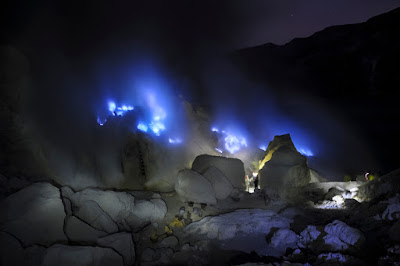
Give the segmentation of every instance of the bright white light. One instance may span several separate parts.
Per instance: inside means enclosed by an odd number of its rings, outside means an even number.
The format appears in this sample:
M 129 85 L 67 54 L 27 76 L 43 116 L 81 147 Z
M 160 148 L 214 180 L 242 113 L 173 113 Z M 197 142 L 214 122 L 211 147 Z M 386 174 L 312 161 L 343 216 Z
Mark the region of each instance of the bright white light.
M 314 155 L 311 151 L 307 149 L 307 150 L 302 148 L 298 150 L 300 151 L 299 152 L 303 155 L 309 157 L 315 156 Z
M 161 119 L 160 116 L 156 116 L 152 119 L 154 119 L 154 121 L 159 121 Z
M 223 152 L 221 149 L 217 148 L 215 148 L 215 150 L 222 154 Z
M 177 144 L 182 143 L 182 140 L 178 138 L 173 139 L 169 138 L 169 143 L 173 144 Z
M 152 122 L 149 126 L 151 130 L 152 130 L 154 134 L 158 136 L 160 135 L 160 131 L 166 130 L 165 129 L 165 127 L 163 123 L 159 122 Z
M 122 108 L 123 111 L 128 111 L 128 107 L 125 105 L 123 105 Z
M 214 132 L 218 132 L 220 131 L 216 128 L 214 127 L 210 130 Z
M 114 112 L 116 108 L 116 104 L 114 102 L 111 101 L 109 102 L 108 103 L 109 110 L 114 116 Z
M 239 150 L 240 150 L 240 143 L 238 139 L 234 136 L 232 135 L 228 135 L 225 139 L 225 148 L 232 154 L 233 154 Z
M 246 139 L 242 138 L 237 138 L 236 136 L 232 135 L 228 135 L 225 139 L 225 148 L 232 154 L 233 154 L 241 149 L 242 145 L 243 146 L 247 147 L 247 143 Z
M 266 146 L 262 145 L 263 146 L 259 146 L 259 150 L 260 149 L 264 151 L 266 151 Z
M 97 123 L 101 126 L 105 125 L 103 124 L 108 120 L 104 119 L 104 121 L 101 121 L 100 117 L 97 117 Z
M 144 132 L 147 132 L 148 130 L 148 126 L 142 123 L 139 123 L 137 127 L 138 129 Z

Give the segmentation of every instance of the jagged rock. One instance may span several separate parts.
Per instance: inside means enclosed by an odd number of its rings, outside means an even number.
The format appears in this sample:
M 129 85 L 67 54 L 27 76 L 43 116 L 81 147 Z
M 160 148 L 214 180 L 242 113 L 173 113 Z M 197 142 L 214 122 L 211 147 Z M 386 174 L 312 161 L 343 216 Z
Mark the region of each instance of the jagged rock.
M 279 257 L 285 254 L 285 253 L 288 247 L 293 249 L 297 248 L 298 237 L 296 233 L 290 230 L 290 229 L 285 228 L 283 229 L 279 229 L 271 235 L 273 236 L 267 240 L 268 244 L 268 255 L 271 256 Z
M 379 177 L 367 182 L 364 182 L 362 186 L 359 187 L 359 191 L 357 193 L 357 198 L 361 201 L 367 201 L 371 200 L 375 198 L 379 198 L 383 197 L 387 199 L 388 198 L 393 196 L 400 191 L 400 169 L 391 172 L 383 176 Z
M 160 199 L 151 199 L 150 201 L 142 200 L 137 202 L 130 215 L 126 219 L 127 222 L 132 229 L 140 228 L 146 224 L 152 223 L 159 220 L 163 219 L 167 211 L 167 207 L 164 201 Z
M 159 243 L 160 247 L 166 247 L 173 248 L 177 245 L 179 241 L 178 241 L 177 237 L 173 236 L 170 236 L 165 238 Z
M 382 214 L 382 219 L 391 220 L 396 220 L 400 218 L 400 195 L 398 194 L 394 197 L 393 197 L 386 201 L 383 201 L 383 203 L 387 203 L 388 204 L 385 210 Z
M 242 251 L 250 253 L 253 250 L 260 255 L 267 255 L 278 251 L 274 246 L 267 246 L 266 237 L 270 232 L 273 227 L 281 229 L 288 229 L 292 220 L 283 217 L 272 211 L 256 209 L 242 209 L 232 212 L 212 217 L 208 216 L 197 222 L 192 223 L 185 228 L 185 233 L 193 238 L 197 236 L 205 236 L 209 239 L 221 242 L 221 247 L 225 249 L 229 249 Z
M 270 142 L 266 151 L 264 159 L 260 163 L 259 179 L 261 189 L 269 188 L 278 191 L 283 192 L 287 189 L 301 187 L 306 185 L 311 182 L 310 170 L 307 165 L 307 159 L 296 150 L 292 142 L 289 134 L 279 136 L 275 136 L 273 141 Z
M 321 233 L 319 230 L 317 230 L 316 226 L 312 225 L 308 225 L 300 234 L 298 246 L 304 248 L 309 246 L 309 244 L 315 241 Z
M 88 266 L 105 265 L 116 265 L 114 266 L 124 265 L 123 260 L 121 256 L 111 249 L 107 248 L 96 247 L 82 246 L 69 246 L 57 244 L 50 247 L 46 250 L 45 256 L 42 264 L 43 266 L 64 265 Z
M 194 171 L 190 170 L 183 170 L 179 172 L 175 185 L 175 189 L 181 198 L 187 201 L 191 201 L 199 203 L 203 203 L 216 204 L 215 192 L 211 184 L 205 177 L 198 173 Z
M 122 256 L 124 261 L 124 265 L 133 265 L 135 260 L 135 246 L 131 234 L 126 232 L 123 232 L 111 235 L 98 239 L 97 244 L 102 247 L 104 247 L 111 248 L 117 252 Z
M 112 220 L 108 214 L 102 210 L 98 204 L 95 201 L 89 200 L 84 202 L 82 206 L 75 212 L 75 215 L 81 219 L 95 228 L 102 231 L 109 233 L 114 233 L 118 231 L 118 227 L 116 223 Z
M 244 177 L 245 179 L 244 165 L 242 161 L 238 159 L 207 155 L 199 155 L 194 161 L 192 165 L 192 170 L 193 170 L 203 175 L 209 167 L 213 166 L 219 169 L 223 174 L 231 183 L 235 187 L 239 188 L 241 190 L 245 191 L 245 182 Z
M 326 225 L 324 229 L 327 235 L 323 237 L 324 243 L 329 246 L 329 251 L 337 251 L 348 250 L 352 248 L 359 250 L 365 242 L 365 238 L 361 231 L 355 228 L 349 226 L 343 222 L 338 220 L 336 220 L 331 223 Z
M 71 216 L 66 218 L 65 228 L 65 232 L 68 238 L 69 239 L 75 242 L 78 242 L 84 244 L 88 244 L 96 242 L 97 239 L 106 235 L 106 233 L 102 231 L 98 230 L 97 230 L 74 216 Z
M 222 200 L 228 197 L 232 191 L 233 189 L 232 183 L 227 178 L 219 169 L 214 166 L 210 166 L 204 173 L 203 176 L 207 178 L 207 179 L 212 185 L 214 189 L 216 196 L 217 199 Z
M 68 238 L 64 235 L 63 228 L 64 220 L 65 216 L 64 207 L 60 197 L 60 193 L 59 189 L 48 183 L 36 183 L 9 196 L 0 203 L 0 229 L 15 236 L 26 246 L 37 244 L 48 246 L 55 242 L 66 242 Z

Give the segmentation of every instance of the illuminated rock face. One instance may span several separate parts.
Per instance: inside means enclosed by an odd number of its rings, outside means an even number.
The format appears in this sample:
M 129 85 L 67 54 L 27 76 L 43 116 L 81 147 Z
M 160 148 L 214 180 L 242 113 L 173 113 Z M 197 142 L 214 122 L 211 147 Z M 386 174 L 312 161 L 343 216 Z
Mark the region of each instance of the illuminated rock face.
M 233 186 L 238 188 L 244 191 L 245 189 L 245 178 L 244 165 L 242 161 L 238 159 L 229 158 L 216 156 L 204 155 L 199 155 L 194 161 L 192 165 L 192 169 L 197 172 L 203 174 L 212 166 L 213 166 L 220 170 L 226 178 L 230 181 Z
M 231 193 L 233 189 L 233 187 L 231 183 L 217 167 L 211 166 L 212 167 L 208 168 L 204 174 L 204 177 L 206 177 L 212 185 L 214 189 L 216 194 L 216 198 L 221 200 L 227 198 Z
M 260 163 L 260 168 L 263 168 L 259 171 L 260 183 L 260 187 L 262 188 L 273 189 L 276 193 L 284 192 L 285 189 L 292 188 L 301 187 L 307 184 L 311 181 L 310 170 L 307 164 L 307 158 L 299 153 L 295 148 L 291 140 L 290 135 L 275 136 L 274 140 L 268 145 L 265 157 Z
M 64 235 L 63 228 L 65 215 L 64 208 L 60 195 L 59 189 L 48 183 L 36 183 L 11 195 L 1 202 L 0 207 L 0 227 L 2 231 L 8 232 L 19 239 L 26 246 L 37 244 L 48 246 L 56 242 L 66 242 L 68 238 Z
M 177 180 L 175 184 L 175 189 L 182 199 L 188 201 L 192 201 L 198 203 L 202 203 L 215 204 L 216 202 L 215 192 L 210 182 L 205 177 L 194 171 L 190 170 L 183 170 L 179 172 Z
M 269 256 L 279 256 L 283 254 L 287 247 L 296 247 L 297 235 L 293 232 L 289 230 L 290 224 L 292 220 L 284 217 L 270 210 L 252 209 L 241 209 L 233 212 L 211 217 L 206 217 L 199 221 L 191 224 L 185 228 L 185 233 L 193 237 L 207 237 L 207 239 L 221 242 L 224 249 L 231 250 L 238 250 L 249 253 L 253 251 L 260 255 Z M 282 231 L 277 232 L 272 236 L 271 241 L 267 242 L 266 237 L 273 228 L 278 228 Z

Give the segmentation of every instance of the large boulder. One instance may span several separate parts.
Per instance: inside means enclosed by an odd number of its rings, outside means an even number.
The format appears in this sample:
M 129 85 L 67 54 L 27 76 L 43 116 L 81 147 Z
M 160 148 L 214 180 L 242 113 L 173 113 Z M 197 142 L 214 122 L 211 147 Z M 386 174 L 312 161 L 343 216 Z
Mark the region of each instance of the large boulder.
M 207 155 L 201 155 L 197 156 L 192 165 L 192 170 L 193 170 L 203 175 L 211 166 L 218 168 L 223 174 L 231 183 L 235 187 L 239 188 L 241 190 L 245 190 L 245 178 L 244 165 L 242 161 L 238 159 Z
M 304 186 L 309 183 L 311 180 L 310 170 L 307 164 L 307 158 L 299 153 L 294 146 L 292 142 L 289 134 L 275 137 L 273 141 L 270 142 L 266 151 L 264 159 L 260 163 L 259 180 L 260 178 L 260 187 L 263 189 L 267 188 L 272 189 L 277 192 L 286 192 L 286 189 L 296 188 Z
M 78 242 L 84 244 L 90 244 L 96 242 L 97 239 L 106 235 L 106 233 L 102 231 L 96 229 L 75 217 L 76 216 L 71 216 L 67 218 L 66 217 L 65 228 L 65 232 L 67 236 L 71 241 Z
M 106 212 L 104 212 L 96 202 L 91 200 L 88 200 L 82 204 L 80 208 L 75 211 L 75 215 L 93 227 L 99 230 L 109 233 L 114 233 L 118 231 L 118 226 L 110 217 Z
M 67 240 L 63 230 L 65 214 L 64 210 L 64 206 L 60 197 L 60 193 L 59 189 L 48 183 L 36 183 L 9 196 L 0 203 L 0 230 L 7 232 L 18 238 L 25 246 L 37 244 L 48 246 L 56 242 L 66 242 Z
M 87 246 L 69 246 L 57 244 L 47 248 L 42 265 L 45 266 L 51 266 L 56 265 L 65 266 L 69 265 L 84 266 L 113 265 L 118 266 L 124 266 L 123 258 L 112 249 L 108 248 L 95 247 Z
M 183 200 L 190 201 L 198 203 L 202 203 L 215 204 L 216 202 L 216 196 L 213 187 L 209 181 L 205 177 L 198 173 L 194 171 L 190 170 L 183 170 L 179 172 L 175 185 L 175 189 L 178 194 Z
M 269 256 L 280 256 L 283 248 L 276 244 L 285 242 L 285 243 L 291 247 L 294 245 L 292 240 L 297 237 L 293 232 L 285 230 L 273 236 L 273 241 L 268 243 L 266 237 L 270 234 L 272 229 L 289 229 L 292 220 L 284 217 L 270 210 L 252 209 L 242 209 L 232 212 L 212 217 L 208 216 L 197 222 L 192 223 L 185 228 L 185 233 L 191 238 L 197 238 L 202 239 L 206 238 L 220 243 L 221 248 L 229 250 L 236 250 L 249 253 L 255 251 L 258 255 Z M 288 241 L 282 239 L 284 236 L 288 237 Z
M 365 237 L 361 231 L 355 228 L 351 227 L 345 223 L 339 220 L 335 220 L 324 227 L 318 227 L 310 225 L 300 233 L 300 236 L 298 245 L 303 248 L 307 248 L 324 252 L 338 252 L 356 253 L 361 250 L 361 249 L 365 243 Z
M 93 221 L 93 227 L 108 232 L 117 232 L 114 224 L 115 222 L 120 230 L 136 230 L 142 227 L 143 225 L 163 219 L 167 211 L 167 207 L 164 201 L 160 199 L 142 200 L 136 201 L 135 197 L 130 193 L 96 189 L 87 189 L 71 194 L 71 191 L 65 193 L 66 197 L 69 197 L 75 209 L 77 209 L 76 214 L 79 217 L 89 223 Z M 90 207 L 94 207 L 91 211 Z M 99 208 L 96 207 L 97 204 Z
M 215 191 L 217 199 L 222 200 L 228 197 L 231 193 L 233 189 L 233 185 L 232 184 L 229 180 L 219 169 L 214 166 L 209 167 L 203 175 L 203 176 L 207 178 L 207 179 L 212 185 Z

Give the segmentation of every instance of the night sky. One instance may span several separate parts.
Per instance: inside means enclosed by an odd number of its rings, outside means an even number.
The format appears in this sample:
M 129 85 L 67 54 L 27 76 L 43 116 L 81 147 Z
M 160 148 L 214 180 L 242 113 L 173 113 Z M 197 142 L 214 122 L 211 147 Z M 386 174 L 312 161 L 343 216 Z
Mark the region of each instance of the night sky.
M 85 129 L 88 121 L 92 121 L 98 106 L 104 103 L 108 97 L 122 99 L 133 96 L 129 91 L 135 78 L 157 79 L 158 84 L 168 83 L 169 93 L 176 95 L 182 94 L 191 101 L 216 106 L 217 115 L 226 121 L 225 112 L 240 118 L 255 116 L 250 107 L 252 99 L 263 97 L 267 109 L 255 114 L 264 116 L 266 112 L 275 118 L 265 119 L 264 123 L 273 123 L 283 116 L 279 101 L 275 101 L 273 88 L 267 88 L 253 84 L 222 59 L 236 49 L 269 43 L 284 44 L 297 37 L 306 37 L 328 26 L 363 22 L 371 17 L 400 7 L 399 0 L 346 0 L 324 1 L 319 0 L 227 1 L 188 1 L 10 1 L 2 12 L 1 43 L 11 45 L 20 50 L 29 60 L 34 82 L 31 104 L 35 110 L 31 113 L 48 135 L 56 135 L 60 138 L 69 137 L 61 133 L 74 129 L 77 133 L 71 135 L 78 136 Z M 323 121 L 322 114 L 333 113 L 319 103 L 304 113 L 320 113 L 318 120 Z M 327 118 L 338 124 L 340 119 L 334 114 Z M 341 130 L 338 134 L 344 136 L 354 129 Z M 279 121 L 284 125 L 293 123 Z M 310 129 L 310 124 L 303 127 Z

